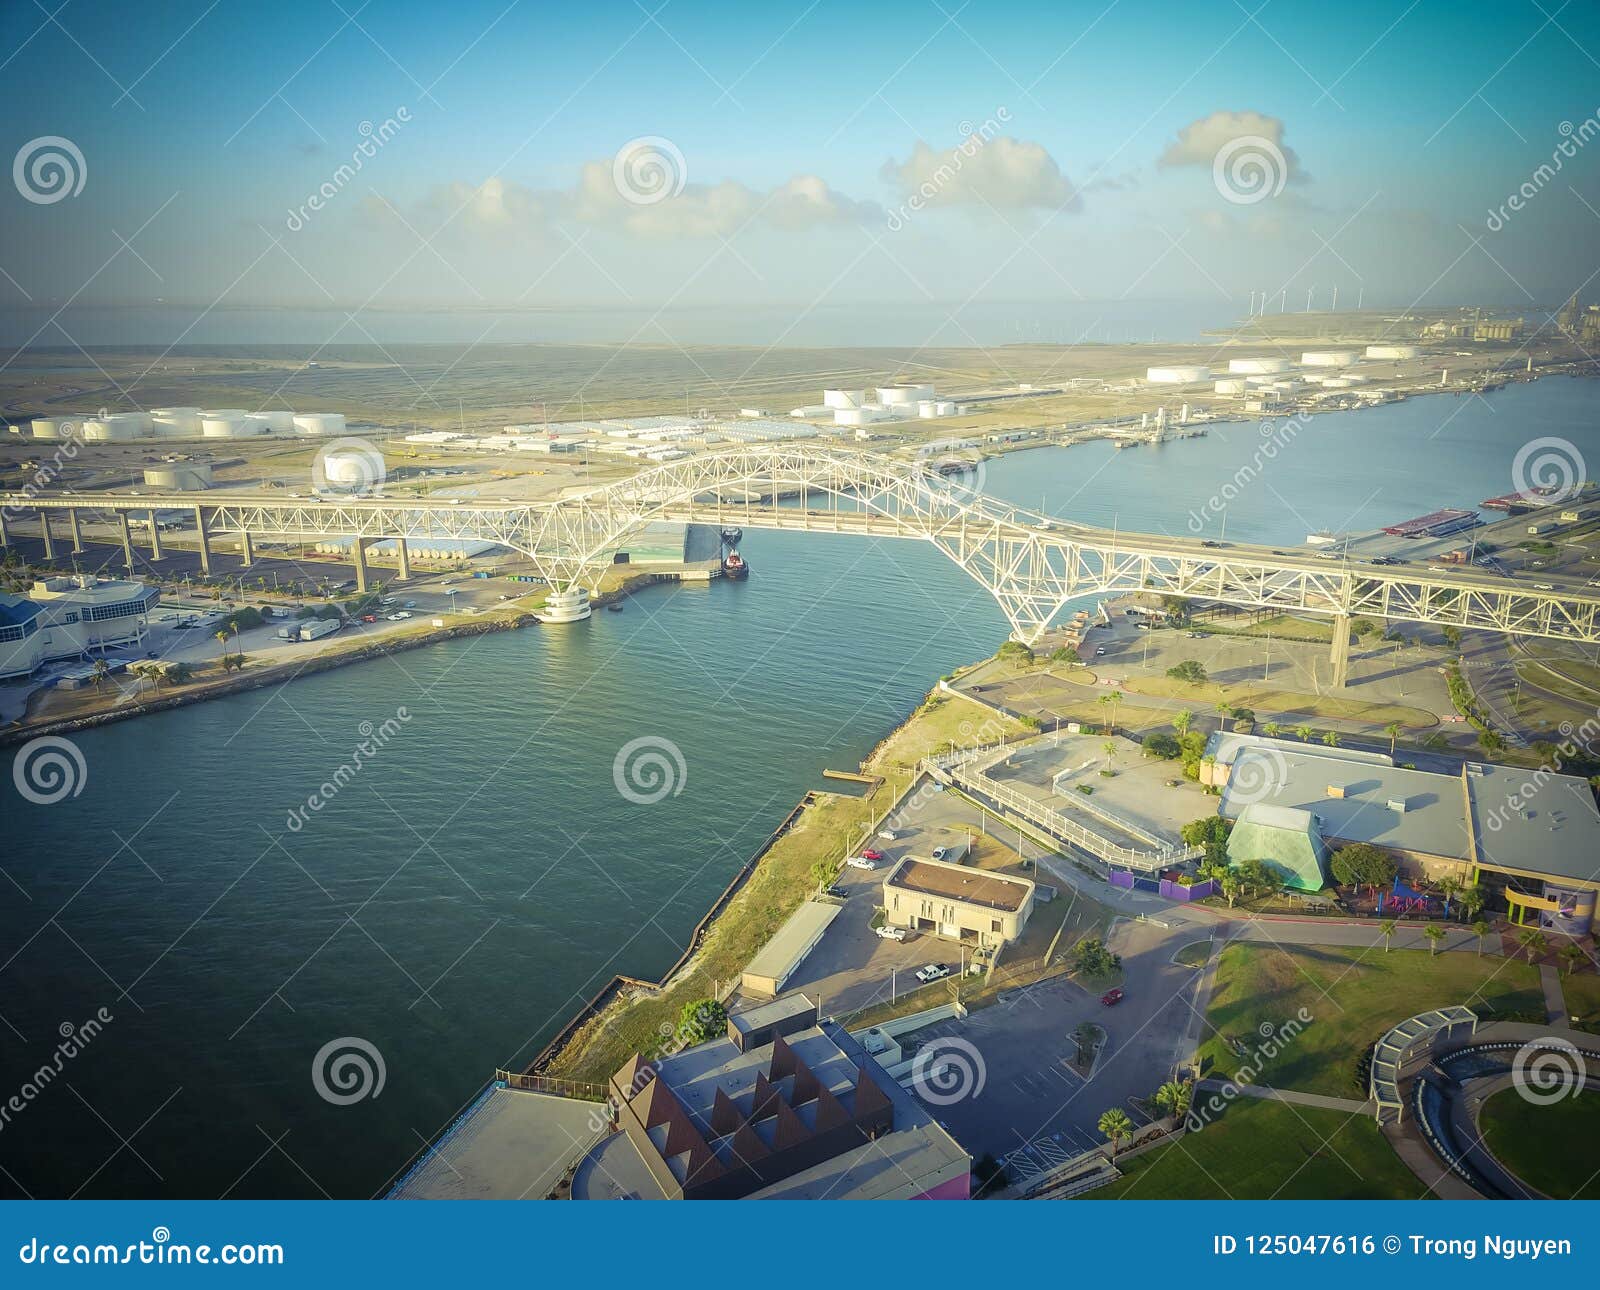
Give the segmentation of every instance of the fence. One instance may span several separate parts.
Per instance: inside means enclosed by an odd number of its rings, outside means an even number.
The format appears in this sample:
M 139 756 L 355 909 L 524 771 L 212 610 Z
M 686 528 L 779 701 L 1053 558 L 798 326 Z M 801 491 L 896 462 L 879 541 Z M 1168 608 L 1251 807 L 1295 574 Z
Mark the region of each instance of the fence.
M 609 1095 L 605 1085 L 560 1078 L 497 1070 L 494 1079 L 510 1088 L 578 1100 L 604 1102 Z

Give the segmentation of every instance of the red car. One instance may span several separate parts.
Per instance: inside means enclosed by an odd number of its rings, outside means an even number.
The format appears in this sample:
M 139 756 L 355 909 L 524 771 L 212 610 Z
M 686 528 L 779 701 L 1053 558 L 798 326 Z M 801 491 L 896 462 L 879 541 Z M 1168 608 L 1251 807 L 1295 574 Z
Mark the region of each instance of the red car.
M 375 614 L 365 614 L 361 616 L 361 621 L 365 623 L 376 623 L 377 619 Z
M 863 850 L 859 853 L 862 858 L 876 862 L 881 862 L 886 858 L 883 852 L 869 848 Z
M 1123 998 L 1124 991 L 1120 988 L 1114 988 L 1102 996 L 1101 1003 L 1105 1006 L 1113 1006 L 1119 1003 Z

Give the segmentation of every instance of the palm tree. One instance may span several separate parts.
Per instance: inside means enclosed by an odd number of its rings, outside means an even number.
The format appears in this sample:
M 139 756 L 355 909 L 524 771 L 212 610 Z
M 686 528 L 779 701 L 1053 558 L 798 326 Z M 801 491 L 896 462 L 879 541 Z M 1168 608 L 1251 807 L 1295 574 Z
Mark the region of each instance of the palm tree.
M 104 658 L 97 658 L 92 667 L 96 691 L 100 690 L 103 682 L 109 674 L 109 667 Z
M 1388 735 L 1391 740 L 1391 756 L 1395 754 L 1398 735 L 1402 728 L 1401 724 L 1397 721 L 1393 721 L 1383 727 L 1383 733 Z
M 1133 1125 L 1126 1113 L 1119 1108 L 1113 1107 L 1102 1114 L 1098 1121 L 1098 1130 L 1110 1141 L 1113 1159 L 1121 1141 L 1133 1133 Z
M 1548 940 L 1541 932 L 1534 928 L 1525 928 L 1518 933 L 1517 938 L 1518 942 L 1527 954 L 1528 962 L 1533 963 L 1535 950 L 1542 955 L 1548 948 Z
M 1322 742 L 1327 746 L 1331 748 L 1338 747 L 1341 741 L 1339 734 L 1331 730 L 1326 732 L 1322 736 Z
M 1182 1119 L 1187 1112 L 1192 1098 L 1192 1085 L 1179 1081 L 1170 1081 L 1161 1085 L 1156 1091 L 1154 1098 L 1155 1103 L 1175 1119 Z
M 213 634 L 222 646 L 222 661 L 225 671 L 227 662 L 227 651 L 228 633 L 226 629 L 222 629 Z
M 1112 694 L 1108 693 L 1098 697 L 1098 703 L 1105 709 L 1104 728 L 1103 733 L 1110 734 L 1112 730 L 1111 707 L 1113 700 Z
M 1113 690 L 1110 696 L 1112 703 L 1112 716 L 1113 726 L 1115 723 L 1117 710 L 1121 702 L 1125 696 L 1120 690 Z
M 1269 721 L 1263 724 L 1262 729 L 1263 734 L 1270 738 L 1275 738 L 1281 734 L 1282 727 L 1277 721 Z
M 1424 930 L 1424 934 L 1430 944 L 1430 958 L 1434 955 L 1439 944 L 1447 935 L 1446 930 L 1437 924 L 1431 923 Z
M 1560 948 L 1559 955 L 1566 964 L 1568 977 L 1582 963 L 1587 960 L 1587 955 L 1581 946 L 1574 942 L 1569 941 Z
M 1114 764 L 1117 749 L 1117 745 L 1115 741 L 1111 739 L 1107 739 L 1101 747 L 1106 756 L 1108 766 Z
M 1311 727 L 1306 724 L 1300 724 L 1295 727 L 1294 732 L 1299 739 L 1303 742 L 1309 742 L 1313 732 Z
M 1393 919 L 1385 919 L 1380 925 L 1379 930 L 1385 941 L 1385 954 L 1389 951 L 1392 939 L 1397 929 L 1397 922 Z
M 1490 933 L 1491 927 L 1487 921 L 1478 918 L 1472 925 L 1471 929 L 1477 939 L 1477 954 L 1481 956 L 1484 938 Z
M 1177 713 L 1172 720 L 1171 724 L 1180 739 L 1186 734 L 1192 723 L 1194 713 L 1184 710 Z

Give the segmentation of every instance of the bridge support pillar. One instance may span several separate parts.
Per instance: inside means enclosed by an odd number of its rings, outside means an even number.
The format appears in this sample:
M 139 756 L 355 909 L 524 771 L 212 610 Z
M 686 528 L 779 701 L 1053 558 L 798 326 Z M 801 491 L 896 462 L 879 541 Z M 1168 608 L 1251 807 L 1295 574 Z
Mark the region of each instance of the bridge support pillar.
M 82 542 L 80 518 L 77 508 L 70 508 L 68 511 L 70 532 L 72 540 L 72 549 L 74 553 L 81 554 L 84 550 Z
M 1337 690 L 1347 687 L 1350 643 L 1351 617 L 1347 614 L 1338 614 L 1333 621 L 1331 657 L 1332 671 L 1331 685 Z
M 397 581 L 409 581 L 412 576 L 408 546 L 406 537 L 400 537 L 396 539 L 398 555 L 398 562 Z
M 3 508 L 0 508 L 0 547 L 10 547 L 10 542 L 9 531 L 5 512 Z
M 250 533 L 246 530 L 241 530 L 240 534 L 242 566 L 248 567 L 254 564 L 254 556 L 253 543 Z
M 55 556 L 54 540 L 49 520 L 49 511 L 41 508 L 38 512 L 40 530 L 43 542 L 43 551 L 45 559 L 53 560 Z
M 353 542 L 352 552 L 356 575 L 357 591 L 361 594 L 368 592 L 368 568 L 366 560 L 366 549 L 369 539 L 356 537 Z
M 131 572 L 135 569 L 135 564 L 130 521 L 128 511 L 118 511 L 120 523 L 122 542 L 126 568 Z
M 211 575 L 211 555 L 204 511 L 202 507 L 196 506 L 194 510 L 194 518 L 197 532 L 200 563 L 203 575 L 207 576 Z
M 153 508 L 148 514 L 150 528 L 151 550 L 151 556 L 152 562 L 159 562 L 163 557 L 162 547 L 157 513 Z

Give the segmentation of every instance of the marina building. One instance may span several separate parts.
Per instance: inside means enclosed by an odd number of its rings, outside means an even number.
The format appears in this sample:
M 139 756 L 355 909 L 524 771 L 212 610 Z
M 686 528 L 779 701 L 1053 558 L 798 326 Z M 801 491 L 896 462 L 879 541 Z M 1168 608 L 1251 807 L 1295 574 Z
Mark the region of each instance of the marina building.
M 160 598 L 157 589 L 137 581 L 101 580 L 89 574 L 36 580 L 26 597 L 0 593 L 0 678 L 28 676 L 46 663 L 86 659 L 114 648 L 133 646 L 142 642 L 148 631 L 148 613 Z

